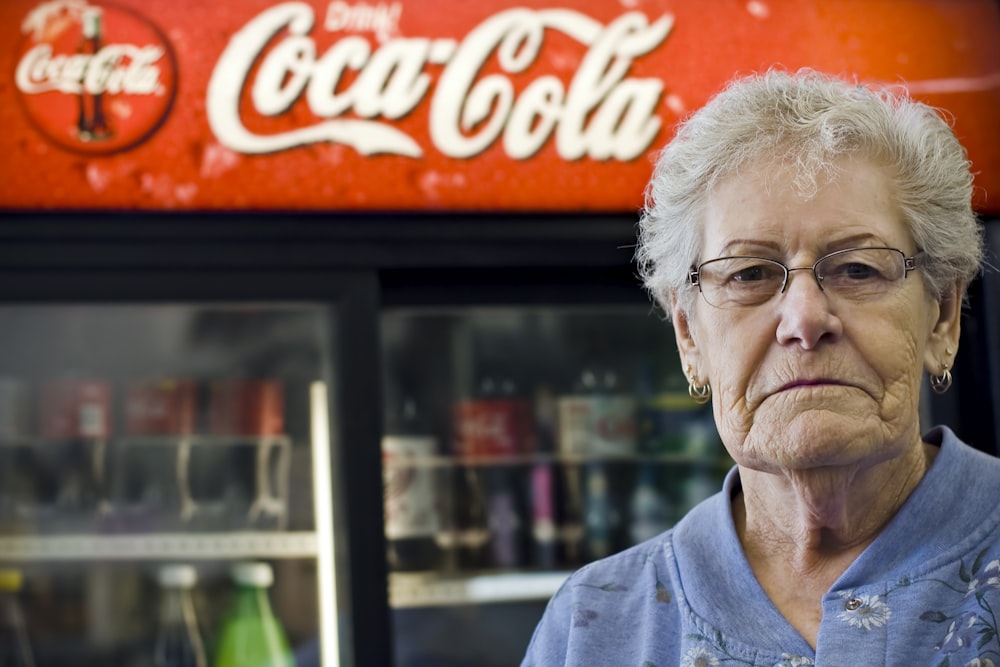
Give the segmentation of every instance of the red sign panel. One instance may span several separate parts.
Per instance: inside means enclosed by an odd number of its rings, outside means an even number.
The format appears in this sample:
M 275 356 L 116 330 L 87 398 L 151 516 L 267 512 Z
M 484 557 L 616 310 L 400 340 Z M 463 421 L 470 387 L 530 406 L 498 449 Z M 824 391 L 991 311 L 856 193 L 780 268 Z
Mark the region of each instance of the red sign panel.
M 0 206 L 10 208 L 413 210 L 419 209 L 633 211 L 640 207 L 653 153 L 670 138 L 674 125 L 736 74 L 769 67 L 808 67 L 907 86 L 914 95 L 949 112 L 975 166 L 980 210 L 1000 212 L 1000 9 L 994 0 L 716 0 L 526 0 L 515 7 L 502 1 L 382 0 L 176 0 L 161 4 L 143 0 L 4 0 L 0 9 Z

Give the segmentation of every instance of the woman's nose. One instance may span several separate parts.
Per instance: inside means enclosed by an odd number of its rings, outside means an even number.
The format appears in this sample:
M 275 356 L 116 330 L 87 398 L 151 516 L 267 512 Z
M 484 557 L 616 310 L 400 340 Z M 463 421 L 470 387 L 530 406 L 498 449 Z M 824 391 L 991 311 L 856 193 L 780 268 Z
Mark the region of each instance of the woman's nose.
M 776 334 L 780 344 L 798 344 L 804 349 L 813 349 L 823 340 L 838 338 L 843 332 L 842 322 L 837 314 L 833 311 L 829 293 L 822 290 L 818 280 L 811 268 L 790 268 L 784 291 L 778 295 L 778 306 L 780 318 Z

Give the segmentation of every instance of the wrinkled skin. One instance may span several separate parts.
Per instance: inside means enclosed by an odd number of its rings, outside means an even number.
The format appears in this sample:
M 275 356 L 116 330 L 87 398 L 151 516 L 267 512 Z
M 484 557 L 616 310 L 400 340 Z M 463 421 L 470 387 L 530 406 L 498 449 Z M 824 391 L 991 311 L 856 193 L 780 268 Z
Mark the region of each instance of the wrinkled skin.
M 919 482 L 932 460 L 934 449 L 921 442 L 918 406 L 923 369 L 937 375 L 957 350 L 961 294 L 958 284 L 940 304 L 926 288 L 917 271 L 909 274 L 896 291 L 869 302 L 853 303 L 821 290 L 809 271 L 792 271 L 786 291 L 760 306 L 738 309 L 714 309 L 699 296 L 691 313 L 684 314 L 674 299 L 673 315 L 681 357 L 699 383 L 711 383 L 714 414 L 723 443 L 740 468 L 743 491 L 733 502 L 737 528 L 754 571 L 779 608 L 808 640 L 815 642 L 819 598 L 890 519 Z M 720 182 L 710 195 L 703 222 L 704 259 L 743 254 L 778 260 L 790 267 L 809 266 L 831 251 L 860 246 L 886 246 L 901 249 L 908 257 L 917 250 L 895 203 L 888 169 L 858 158 L 843 158 L 832 176 L 820 179 L 818 192 L 807 198 L 783 184 L 791 183 L 790 167 L 762 163 Z

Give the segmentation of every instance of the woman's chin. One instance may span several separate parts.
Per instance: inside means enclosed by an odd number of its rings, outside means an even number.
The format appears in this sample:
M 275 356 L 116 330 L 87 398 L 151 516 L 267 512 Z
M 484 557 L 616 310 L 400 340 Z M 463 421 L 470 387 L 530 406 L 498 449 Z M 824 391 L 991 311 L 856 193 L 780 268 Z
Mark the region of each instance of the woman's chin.
M 885 424 L 876 416 L 844 413 L 826 410 L 813 410 L 795 416 L 791 419 L 756 422 L 736 451 L 730 451 L 734 460 L 742 466 L 765 472 L 776 472 L 850 466 L 854 467 L 873 465 L 903 453 L 890 445 L 886 437 Z

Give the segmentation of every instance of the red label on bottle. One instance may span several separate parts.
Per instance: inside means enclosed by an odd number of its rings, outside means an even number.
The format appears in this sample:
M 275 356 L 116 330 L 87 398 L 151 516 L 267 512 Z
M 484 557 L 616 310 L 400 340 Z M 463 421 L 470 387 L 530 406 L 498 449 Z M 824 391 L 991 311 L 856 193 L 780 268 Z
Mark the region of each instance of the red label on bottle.
M 168 435 L 191 434 L 195 429 L 196 401 L 196 385 L 193 380 L 183 379 L 165 379 L 135 383 L 127 389 L 125 404 L 125 430 L 129 435 Z
M 462 456 L 508 456 L 534 451 L 534 421 L 530 403 L 525 400 L 513 399 L 462 400 L 454 408 L 455 451 Z
M 52 438 L 98 438 L 110 436 L 111 388 L 107 382 L 94 380 L 56 380 L 44 384 L 41 389 L 40 402 L 40 423 L 42 436 Z
M 276 380 L 223 379 L 213 381 L 210 386 L 209 407 L 209 430 L 216 435 L 280 435 L 283 431 L 284 401 L 282 384 Z

